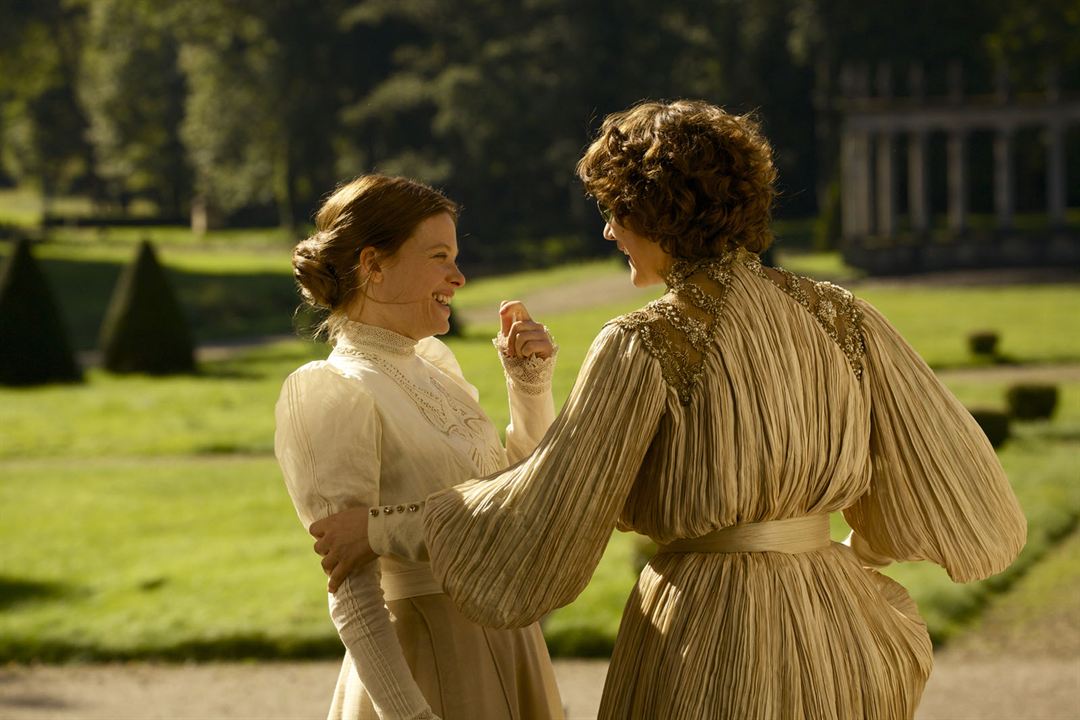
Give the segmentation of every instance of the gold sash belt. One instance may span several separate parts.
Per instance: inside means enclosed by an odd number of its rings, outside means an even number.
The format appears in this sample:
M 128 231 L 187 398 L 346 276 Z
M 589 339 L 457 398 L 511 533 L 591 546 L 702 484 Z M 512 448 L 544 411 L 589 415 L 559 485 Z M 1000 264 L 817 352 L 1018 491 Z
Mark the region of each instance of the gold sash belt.
M 826 513 L 809 516 L 730 526 L 696 538 L 680 539 L 659 547 L 659 553 L 731 553 L 754 552 L 778 552 L 791 554 L 818 551 L 829 547 L 831 543 L 829 517 Z

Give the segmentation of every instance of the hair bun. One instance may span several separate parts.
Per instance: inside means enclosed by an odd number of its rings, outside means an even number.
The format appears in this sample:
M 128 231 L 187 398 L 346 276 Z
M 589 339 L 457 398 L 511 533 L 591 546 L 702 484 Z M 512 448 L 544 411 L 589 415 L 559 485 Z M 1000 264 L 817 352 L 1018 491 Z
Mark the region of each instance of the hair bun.
M 341 284 L 333 265 L 327 260 L 325 250 L 330 239 L 325 231 L 319 231 L 297 244 L 292 256 L 293 273 L 305 301 L 316 307 L 334 309 L 341 300 Z

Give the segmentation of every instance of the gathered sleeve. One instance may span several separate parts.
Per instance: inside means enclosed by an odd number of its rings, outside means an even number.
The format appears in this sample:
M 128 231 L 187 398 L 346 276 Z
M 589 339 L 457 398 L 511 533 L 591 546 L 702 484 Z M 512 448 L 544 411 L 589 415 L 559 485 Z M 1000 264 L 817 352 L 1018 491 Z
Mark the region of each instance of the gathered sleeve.
M 880 313 L 869 304 L 859 300 L 865 341 L 864 382 L 869 384 L 871 428 L 871 481 L 869 491 L 843 513 L 853 529 L 852 549 L 869 564 L 883 564 L 891 561 L 928 560 L 944 567 L 954 581 L 965 582 L 986 577 L 1004 570 L 1021 551 L 1026 539 L 1026 520 L 993 448 L 972 416 Z
M 584 589 L 603 552 L 657 428 L 668 392 L 657 361 L 645 350 L 636 331 L 613 323 L 606 326 L 594 341 L 566 405 L 533 454 L 519 464 L 497 475 L 456 486 L 428 498 L 424 516 L 425 531 L 433 572 L 464 615 L 477 622 L 491 627 L 514 627 L 528 625 L 550 611 L 571 601 Z
M 335 512 L 362 505 L 377 505 L 380 468 L 381 425 L 374 403 L 356 379 L 345 377 L 324 361 L 304 365 L 285 380 L 276 408 L 275 452 L 293 503 L 304 527 Z M 335 594 L 328 595 L 330 615 L 381 718 L 410 719 L 433 718 L 430 707 L 413 678 L 391 624 L 380 585 L 378 563 L 369 563 L 346 579 Z
M 552 379 L 555 363 L 555 355 L 549 358 L 515 358 L 504 355 L 505 344 L 495 340 L 506 379 L 510 412 L 510 422 L 506 430 L 506 451 L 509 464 L 518 463 L 534 450 L 554 420 L 554 404 L 552 392 Z M 426 562 L 429 558 L 423 535 L 422 516 L 416 513 L 392 514 L 368 518 L 368 539 L 372 550 L 380 556 L 391 555 L 407 559 Z M 475 387 L 467 382 L 453 353 L 443 342 L 429 338 L 417 344 L 417 353 L 448 375 L 478 401 L 478 393 Z

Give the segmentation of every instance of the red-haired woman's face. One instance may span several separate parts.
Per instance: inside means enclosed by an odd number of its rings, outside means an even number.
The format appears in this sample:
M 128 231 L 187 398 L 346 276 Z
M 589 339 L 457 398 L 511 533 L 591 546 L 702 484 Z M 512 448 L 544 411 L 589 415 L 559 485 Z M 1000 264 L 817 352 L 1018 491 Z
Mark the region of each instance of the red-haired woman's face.
M 450 304 L 455 291 L 465 284 L 465 278 L 458 268 L 456 262 L 458 251 L 455 222 L 449 214 L 443 213 L 424 220 L 391 258 L 371 260 L 361 253 L 361 272 L 368 274 L 365 297 L 360 297 L 356 320 L 385 328 L 417 340 L 446 333 L 449 329 Z
M 628 228 L 619 224 L 613 217 L 604 225 L 603 238 L 615 242 L 620 251 L 627 255 L 631 271 L 631 281 L 635 287 L 644 287 L 664 282 L 664 276 L 672 265 L 672 258 L 655 242 L 634 232 Z

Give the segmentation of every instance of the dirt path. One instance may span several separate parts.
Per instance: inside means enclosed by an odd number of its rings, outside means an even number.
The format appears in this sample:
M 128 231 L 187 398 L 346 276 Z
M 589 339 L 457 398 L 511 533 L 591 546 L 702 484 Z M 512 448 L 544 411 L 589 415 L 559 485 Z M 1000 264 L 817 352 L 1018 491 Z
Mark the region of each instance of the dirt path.
M 0 718 L 7 720 L 189 720 L 234 719 L 291 720 L 324 718 L 339 666 L 333 662 L 281 663 L 171 665 L 142 664 L 118 665 L 12 667 L 0 668 Z M 1080 659 L 953 659 L 945 652 L 938 659 L 916 720 L 1076 720 L 1080 715 Z M 607 665 L 603 660 L 557 661 L 556 670 L 570 720 L 588 720 L 595 718 Z

